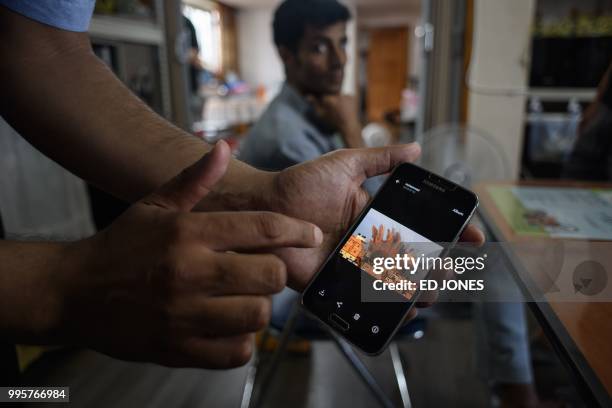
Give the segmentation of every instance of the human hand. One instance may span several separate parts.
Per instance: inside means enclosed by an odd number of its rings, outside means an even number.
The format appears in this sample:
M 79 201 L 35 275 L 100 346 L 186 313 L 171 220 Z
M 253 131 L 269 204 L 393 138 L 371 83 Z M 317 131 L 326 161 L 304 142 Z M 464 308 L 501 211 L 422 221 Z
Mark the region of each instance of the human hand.
M 395 229 L 388 229 L 387 232 L 386 238 L 384 237 L 385 229 L 383 225 L 381 225 L 377 228 L 372 225 L 372 237 L 368 246 L 368 252 L 371 257 L 394 257 L 395 255 L 400 253 L 401 243 L 401 236 L 399 232 L 395 231 Z
M 309 96 L 305 97 L 310 103 L 313 108 L 315 113 L 318 118 L 333 129 L 341 133 L 345 141 L 346 147 L 353 148 L 365 147 L 361 135 L 361 126 L 358 108 L 357 99 L 353 96 L 342 94 L 335 95 Z
M 307 249 L 285 248 L 276 252 L 285 262 L 289 270 L 288 284 L 299 292 L 303 289 L 369 200 L 369 195 L 362 187 L 363 181 L 367 178 L 387 173 L 401 163 L 417 160 L 421 149 L 415 144 L 405 145 L 366 149 L 339 150 L 325 155 L 318 159 L 294 166 L 274 175 L 271 184 L 267 208 L 314 223 L 322 229 L 325 237 L 322 246 Z M 462 241 L 480 243 L 484 242 L 484 234 L 477 228 L 471 225 L 466 228 L 461 237 Z
M 66 250 L 66 268 L 59 277 L 61 305 L 57 332 L 61 342 L 84 345 L 118 358 L 157 362 L 165 365 L 227 368 L 245 364 L 250 358 L 252 350 L 252 333 L 267 326 L 270 316 L 270 296 L 286 287 L 287 274 L 285 264 L 276 256 L 268 254 L 244 254 L 244 252 L 258 252 L 280 247 L 317 247 L 322 241 L 321 230 L 309 223 L 271 212 L 225 212 L 191 213 L 192 209 L 225 174 L 230 157 L 229 147 L 221 141 L 210 153 L 152 194 L 133 205 L 107 229 L 89 239 L 69 245 Z

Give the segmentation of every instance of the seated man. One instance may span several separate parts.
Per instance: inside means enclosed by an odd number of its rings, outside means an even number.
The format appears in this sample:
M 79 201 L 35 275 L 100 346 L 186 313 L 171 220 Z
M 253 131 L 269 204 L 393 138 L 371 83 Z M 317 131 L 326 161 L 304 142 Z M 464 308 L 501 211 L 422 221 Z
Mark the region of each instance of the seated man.
M 286 81 L 282 89 L 247 136 L 241 148 L 240 159 L 256 167 L 269 170 L 279 170 L 343 147 L 363 147 L 356 103 L 353 98 L 340 94 L 344 77 L 344 69 L 347 59 L 346 48 L 347 42 L 346 25 L 351 16 L 347 8 L 335 0 L 286 0 L 276 10 L 273 24 L 274 40 L 285 69 Z
M 360 124 L 355 99 L 341 93 L 347 56 L 346 51 L 347 40 L 346 25 L 351 16 L 349 10 L 336 0 L 285 0 L 276 10 L 273 23 L 274 41 L 284 66 L 286 81 L 281 90 L 248 134 L 240 149 L 239 159 L 257 168 L 278 171 L 343 147 L 363 147 Z M 287 288 L 273 299 L 272 322 L 282 325 L 298 295 L 295 291 Z M 290 350 L 297 352 L 309 350 L 304 342 L 295 342 L 290 345 Z
M 568 161 L 565 166 L 563 177 L 572 179 L 596 181 L 612 181 L 612 65 L 612 61 L 598 87 L 596 99 L 586 110 L 579 128 L 578 138 Z

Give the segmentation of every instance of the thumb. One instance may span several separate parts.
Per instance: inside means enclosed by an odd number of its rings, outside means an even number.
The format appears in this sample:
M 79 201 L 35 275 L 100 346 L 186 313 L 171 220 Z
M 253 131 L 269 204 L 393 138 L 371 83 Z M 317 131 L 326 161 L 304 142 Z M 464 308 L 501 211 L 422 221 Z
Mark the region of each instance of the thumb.
M 144 199 L 143 202 L 166 208 L 187 212 L 191 211 L 200 201 L 204 197 L 210 192 L 213 187 L 223 176 L 226 172 L 231 155 L 230 149 L 226 142 L 221 140 L 216 144 L 212 150 L 205 154 L 202 158 L 192 165 L 183 170 L 181 173 Z
M 387 173 L 391 171 L 398 165 L 402 163 L 416 161 L 420 155 L 421 149 L 417 143 L 411 143 L 407 144 L 375 148 L 351 149 L 351 155 L 350 166 L 357 180 L 361 183 L 367 178 L 373 177 Z

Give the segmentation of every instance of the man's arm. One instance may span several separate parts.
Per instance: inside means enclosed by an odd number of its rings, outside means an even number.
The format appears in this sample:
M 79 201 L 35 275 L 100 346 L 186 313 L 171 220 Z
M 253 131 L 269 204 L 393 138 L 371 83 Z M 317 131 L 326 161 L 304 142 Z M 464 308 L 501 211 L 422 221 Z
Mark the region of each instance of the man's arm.
M 610 76 L 612 75 L 612 62 L 608 68 L 598 85 L 596 95 L 594 100 L 587 107 L 583 113 L 582 118 L 579 124 L 579 130 L 578 134 L 581 135 L 583 134 L 585 130 L 595 117 L 597 113 L 607 87 L 610 80 Z
M 364 148 L 365 144 L 362 137 L 362 131 L 356 98 L 349 95 L 340 94 L 338 95 L 324 95 L 319 97 L 309 96 L 307 98 L 314 108 L 319 116 L 326 122 L 333 126 L 340 134 L 347 148 Z
M 206 144 L 174 126 L 156 114 L 126 88 L 106 66 L 93 54 L 87 34 L 64 31 L 31 20 L 0 6 L 0 61 L 0 88 L 3 94 L 0 103 L 0 114 L 31 143 L 45 154 L 86 180 L 123 199 L 133 201 L 145 195 L 200 158 L 210 149 Z M 223 180 L 201 206 L 207 209 L 227 209 L 258 208 L 258 192 L 271 177 L 233 159 L 229 169 Z
M 53 330 L 58 319 L 60 308 L 57 286 L 61 281 L 61 277 L 59 265 L 63 265 L 65 245 L 57 243 L 12 242 L 0 240 L 0 259 L 2 259 L 2 273 L 0 273 L 0 337 L 22 343 L 36 343 L 43 339 L 47 342 L 51 343 L 54 336 Z
M 281 291 L 287 281 L 287 269 L 280 259 L 264 252 L 281 247 L 319 246 L 323 238 L 322 232 L 312 224 L 269 212 L 190 212 L 226 172 L 230 156 L 229 147 L 223 142 L 195 164 L 142 200 L 135 203 L 106 229 L 89 238 L 71 243 L 24 243 L 0 241 L 0 338 L 12 342 L 46 344 L 65 344 L 86 346 L 119 358 L 150 361 L 173 366 L 192 366 L 224 368 L 245 364 L 251 358 L 253 333 L 267 327 L 270 315 L 270 296 Z

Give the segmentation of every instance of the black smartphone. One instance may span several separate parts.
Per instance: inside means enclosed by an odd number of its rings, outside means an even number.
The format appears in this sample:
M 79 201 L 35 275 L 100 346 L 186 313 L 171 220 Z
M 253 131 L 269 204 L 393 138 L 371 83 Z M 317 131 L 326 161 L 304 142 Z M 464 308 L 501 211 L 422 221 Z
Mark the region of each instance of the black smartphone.
M 443 257 L 456 242 L 478 206 L 478 198 L 473 192 L 415 165 L 407 163 L 398 166 L 389 176 L 384 184 L 363 211 L 308 285 L 302 296 L 302 305 L 309 313 L 339 333 L 351 343 L 368 354 L 378 354 L 385 349 L 419 295 L 418 291 L 386 291 L 384 300 L 379 301 L 374 292 L 375 282 L 380 287 L 381 278 L 373 267 L 382 256 L 392 257 L 401 253 L 415 253 L 413 247 L 419 243 L 426 244 L 436 252 L 433 256 Z M 367 299 L 369 291 L 376 296 Z

